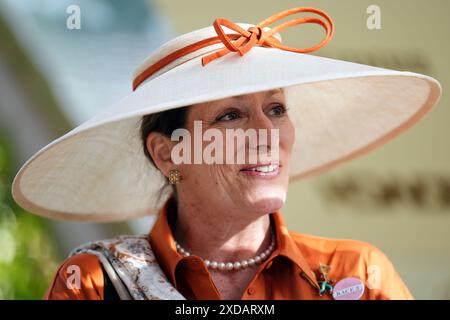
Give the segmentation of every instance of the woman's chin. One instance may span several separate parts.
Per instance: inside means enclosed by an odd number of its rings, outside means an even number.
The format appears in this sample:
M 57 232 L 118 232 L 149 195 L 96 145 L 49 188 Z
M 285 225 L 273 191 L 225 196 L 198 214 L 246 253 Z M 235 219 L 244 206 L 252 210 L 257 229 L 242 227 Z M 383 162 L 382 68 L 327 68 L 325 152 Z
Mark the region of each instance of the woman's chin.
M 268 186 L 266 187 L 260 187 L 256 190 L 252 190 L 252 192 L 247 194 L 243 193 L 242 195 L 248 199 L 244 202 L 248 203 L 252 211 L 264 214 L 265 213 L 270 213 L 278 210 L 283 207 L 286 197 L 286 189 L 281 187 L 272 187 Z

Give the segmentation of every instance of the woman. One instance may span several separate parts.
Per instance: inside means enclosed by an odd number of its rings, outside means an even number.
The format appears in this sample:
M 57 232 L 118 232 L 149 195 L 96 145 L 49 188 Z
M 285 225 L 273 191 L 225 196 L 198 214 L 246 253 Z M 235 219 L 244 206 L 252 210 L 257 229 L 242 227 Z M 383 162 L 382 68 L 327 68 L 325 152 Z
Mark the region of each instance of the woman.
M 133 93 L 105 112 L 81 125 L 41 150 L 22 167 L 14 181 L 13 194 L 17 202 L 30 211 L 50 217 L 96 221 L 117 221 L 160 211 L 148 235 L 119 237 L 87 244 L 75 249 L 61 266 L 46 295 L 47 299 L 395 299 L 412 299 L 412 295 L 387 257 L 376 247 L 360 241 L 323 238 L 286 230 L 280 210 L 286 199 L 289 181 L 324 172 L 339 163 L 356 157 L 384 143 L 415 123 L 436 103 L 440 95 L 439 82 L 427 76 L 378 68 L 304 54 L 318 49 L 327 43 L 333 35 L 333 22 L 323 11 L 310 8 L 294 8 L 271 17 L 254 26 L 218 19 L 212 26 L 177 37 L 154 52 L 140 67 L 134 77 Z M 305 50 L 282 45 L 278 32 L 287 27 L 305 22 L 319 24 L 326 29 L 326 38 L 316 46 Z M 268 25 L 281 18 L 299 12 L 313 12 L 326 20 L 315 18 L 294 19 L 270 29 Z M 237 161 L 243 155 L 244 162 Z

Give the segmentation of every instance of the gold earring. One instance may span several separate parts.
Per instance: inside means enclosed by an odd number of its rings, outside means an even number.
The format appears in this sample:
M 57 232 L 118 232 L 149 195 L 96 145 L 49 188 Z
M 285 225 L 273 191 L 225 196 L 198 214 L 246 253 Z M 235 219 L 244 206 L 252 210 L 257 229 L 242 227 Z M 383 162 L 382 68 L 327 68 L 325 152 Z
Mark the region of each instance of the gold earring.
M 170 185 L 174 185 L 178 183 L 181 179 L 181 175 L 179 170 L 178 169 L 174 169 L 169 171 L 169 178 L 168 176 L 169 183 Z

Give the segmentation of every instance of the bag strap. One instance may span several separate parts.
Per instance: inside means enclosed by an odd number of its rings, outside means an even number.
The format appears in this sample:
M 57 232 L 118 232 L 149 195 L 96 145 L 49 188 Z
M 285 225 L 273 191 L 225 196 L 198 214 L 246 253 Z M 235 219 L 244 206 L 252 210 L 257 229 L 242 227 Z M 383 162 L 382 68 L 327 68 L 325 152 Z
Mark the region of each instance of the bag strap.
M 129 300 L 184 300 L 186 299 L 173 285 L 167 278 L 157 261 L 146 235 L 138 236 L 130 236 L 122 235 L 111 239 L 91 242 L 74 249 L 69 255 L 84 253 L 94 254 L 99 258 L 104 270 L 103 274 L 108 276 L 120 299 Z
M 123 283 L 120 279 L 115 270 L 112 266 L 109 261 L 104 255 L 99 252 L 91 252 L 95 254 L 96 254 L 104 269 L 111 282 L 115 289 L 117 294 L 121 300 L 133 300 L 133 298 L 132 297 Z

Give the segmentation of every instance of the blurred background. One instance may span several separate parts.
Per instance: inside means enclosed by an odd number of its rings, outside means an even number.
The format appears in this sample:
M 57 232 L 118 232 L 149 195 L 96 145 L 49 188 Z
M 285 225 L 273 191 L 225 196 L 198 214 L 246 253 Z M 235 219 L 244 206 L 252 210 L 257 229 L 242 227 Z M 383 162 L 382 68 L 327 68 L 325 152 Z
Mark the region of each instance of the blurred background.
M 446 0 L 339 0 L 292 1 L 288 0 L 207 1 L 203 0 L 136 0 L 132 1 L 108 0 L 0 0 L 0 299 L 41 299 L 60 263 L 75 246 L 91 240 L 106 238 L 119 234 L 148 232 L 149 218 L 122 223 L 101 224 L 54 221 L 35 216 L 21 209 L 12 199 L 10 189 L 15 174 L 26 160 L 44 146 L 130 92 L 133 69 L 153 50 L 176 35 L 211 25 L 215 18 L 224 17 L 236 22 L 256 23 L 274 13 L 297 6 L 313 6 L 326 11 L 333 18 L 336 28 L 335 36 L 328 45 L 312 54 L 388 68 L 423 73 L 439 79 L 443 88 L 443 95 L 437 106 L 413 128 L 375 151 L 329 172 L 291 185 L 286 206 L 282 211 L 289 229 L 320 236 L 363 240 L 371 243 L 385 252 L 417 299 L 450 299 L 450 103 L 446 92 L 450 79 L 450 46 L 448 38 L 450 2 Z M 322 39 L 322 29 L 316 26 L 304 25 L 282 32 L 283 42 L 293 46 L 305 47 L 313 45 Z

